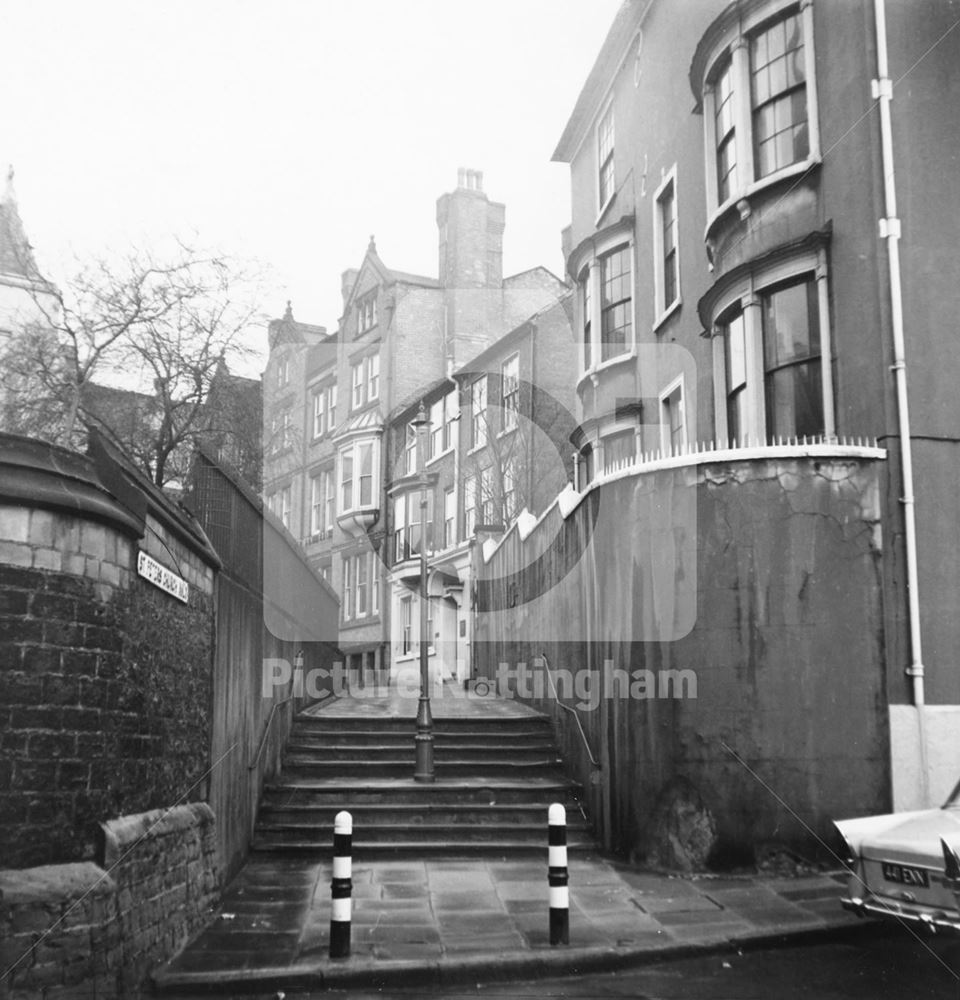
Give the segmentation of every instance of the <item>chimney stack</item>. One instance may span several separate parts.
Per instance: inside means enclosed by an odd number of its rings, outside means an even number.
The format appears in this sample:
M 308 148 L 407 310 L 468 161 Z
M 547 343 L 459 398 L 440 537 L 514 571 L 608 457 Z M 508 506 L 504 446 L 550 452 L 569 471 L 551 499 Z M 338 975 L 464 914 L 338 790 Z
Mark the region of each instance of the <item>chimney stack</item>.
M 437 220 L 439 231 L 439 276 L 441 285 L 447 288 L 498 289 L 502 286 L 502 241 L 505 222 L 505 206 L 501 203 L 491 202 L 483 191 L 483 171 L 462 167 L 458 171 L 457 188 L 452 192 L 441 196 L 437 203 Z

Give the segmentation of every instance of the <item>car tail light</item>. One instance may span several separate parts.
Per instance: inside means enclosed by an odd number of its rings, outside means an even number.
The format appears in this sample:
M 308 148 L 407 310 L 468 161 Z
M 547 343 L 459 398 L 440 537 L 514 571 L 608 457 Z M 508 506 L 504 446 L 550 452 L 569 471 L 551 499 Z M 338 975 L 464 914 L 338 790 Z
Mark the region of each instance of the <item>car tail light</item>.
M 858 861 L 858 855 L 839 829 L 837 831 L 841 847 L 840 855 L 845 866 L 851 869 L 856 868 Z
M 957 853 L 945 840 L 941 838 L 941 844 L 944 860 L 946 880 L 951 883 L 953 888 L 960 889 L 960 857 Z

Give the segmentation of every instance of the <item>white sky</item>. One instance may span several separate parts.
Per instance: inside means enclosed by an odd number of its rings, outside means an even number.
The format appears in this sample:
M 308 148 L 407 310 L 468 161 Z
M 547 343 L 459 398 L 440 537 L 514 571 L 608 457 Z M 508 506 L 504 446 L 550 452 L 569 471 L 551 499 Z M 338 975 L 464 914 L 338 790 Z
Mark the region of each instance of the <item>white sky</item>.
M 506 202 L 505 274 L 542 264 L 561 274 L 560 230 L 569 220 L 569 169 L 549 159 L 621 0 L 309 0 L 201 0 L 14 2 L 4 3 L 4 54 L 0 64 L 0 167 L 12 162 L 21 216 L 43 270 L 60 281 L 76 257 L 154 243 L 168 233 L 196 234 L 204 245 L 263 262 L 272 269 L 277 289 L 264 306 L 278 316 L 290 297 L 297 318 L 334 328 L 340 312 L 339 274 L 359 264 L 371 233 L 387 266 L 437 275 L 435 199 L 454 186 L 459 165 L 484 170 L 484 188 L 492 199 Z

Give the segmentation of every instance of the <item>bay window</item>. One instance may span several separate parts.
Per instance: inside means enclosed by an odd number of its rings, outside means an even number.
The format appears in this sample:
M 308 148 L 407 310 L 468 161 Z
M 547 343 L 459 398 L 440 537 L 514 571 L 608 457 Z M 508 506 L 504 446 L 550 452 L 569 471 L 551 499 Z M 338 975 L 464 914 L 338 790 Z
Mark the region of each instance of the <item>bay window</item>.
M 715 420 L 718 439 L 734 447 L 802 438 L 831 440 L 835 439 L 829 306 L 825 252 L 821 250 L 795 260 L 759 269 L 716 298 L 713 310 L 715 401 Z
M 601 361 L 606 361 L 628 351 L 632 340 L 632 303 L 630 253 L 629 247 L 620 247 L 600 259 L 600 276 L 601 298 L 600 308 L 601 328 Z
M 813 4 L 772 0 L 766 4 L 758 4 L 736 22 L 720 18 L 713 24 L 699 45 L 690 78 L 701 81 L 708 161 L 707 180 L 709 208 L 713 211 L 746 197 L 765 180 L 806 170 L 820 156 L 813 45 Z
M 751 102 L 756 176 L 762 178 L 782 168 L 807 158 L 809 151 L 807 124 L 807 102 L 803 34 L 799 13 L 792 13 L 753 35 L 750 41 Z
M 580 328 L 583 339 L 583 372 L 588 373 L 632 355 L 635 347 L 633 290 L 634 250 L 631 230 L 619 224 L 589 247 L 590 255 L 585 261 L 582 256 L 572 262 L 578 277 Z
M 820 338 L 816 283 L 809 277 L 762 292 L 761 309 L 765 379 L 765 398 L 768 433 L 771 437 L 799 436 L 821 436 L 824 431 L 821 376 Z
M 340 449 L 339 455 L 340 473 L 340 513 L 362 508 L 369 508 L 376 505 L 377 499 L 374 495 L 374 471 L 377 465 L 378 448 L 375 440 L 359 440 L 351 443 Z

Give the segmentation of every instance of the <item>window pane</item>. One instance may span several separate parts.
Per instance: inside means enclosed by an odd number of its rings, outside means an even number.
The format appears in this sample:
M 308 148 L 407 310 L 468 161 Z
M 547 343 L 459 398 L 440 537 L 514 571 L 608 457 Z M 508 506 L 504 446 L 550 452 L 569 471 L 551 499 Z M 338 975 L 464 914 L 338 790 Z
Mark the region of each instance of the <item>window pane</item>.
M 582 308 L 582 324 L 584 368 L 588 369 L 591 364 L 591 312 L 592 308 L 591 297 L 591 279 L 589 269 L 580 282 Z
M 795 437 L 818 437 L 824 433 L 821 372 L 821 361 L 817 359 L 779 369 L 768 377 L 766 400 L 769 432 L 772 436 Z
M 373 460 L 373 444 L 361 444 L 358 449 L 359 454 L 360 476 L 359 487 L 360 497 L 359 501 L 362 506 L 366 506 L 372 504 Z
M 603 455 L 605 471 L 620 467 L 633 461 L 635 456 L 635 436 L 633 430 L 623 432 L 603 438 Z
M 819 315 L 815 281 L 810 279 L 765 293 L 762 297 L 765 366 L 768 371 L 792 361 L 820 354 Z
M 629 248 L 625 247 L 610 254 L 601 259 L 601 361 L 625 352 L 629 345 L 632 333 L 630 276 L 629 265 Z
M 803 37 L 800 15 L 793 15 L 771 26 L 751 41 L 751 76 L 754 142 L 758 177 L 762 177 L 806 158 L 809 154 Z
M 804 280 L 766 292 L 762 297 L 762 315 L 768 433 L 772 436 L 818 436 L 824 432 L 821 382 L 819 312 L 816 282 L 811 276 Z

